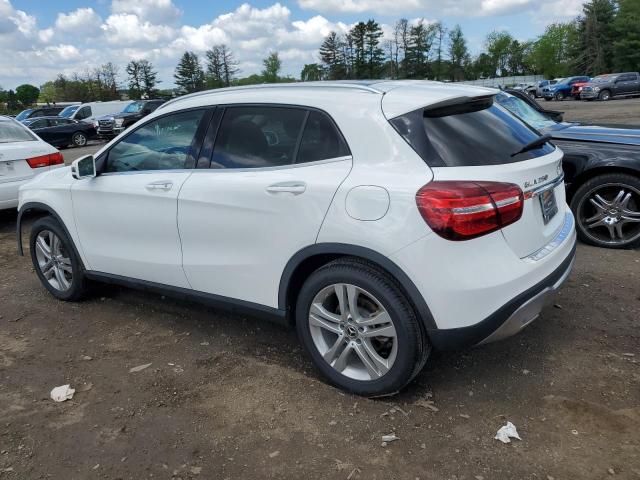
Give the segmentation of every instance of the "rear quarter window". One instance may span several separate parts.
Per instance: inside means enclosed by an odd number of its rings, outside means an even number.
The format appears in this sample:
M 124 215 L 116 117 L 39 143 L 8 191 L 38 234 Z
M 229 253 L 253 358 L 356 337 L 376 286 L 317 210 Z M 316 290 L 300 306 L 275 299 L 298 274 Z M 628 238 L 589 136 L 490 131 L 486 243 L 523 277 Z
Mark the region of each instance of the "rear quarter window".
M 430 167 L 457 167 L 507 164 L 539 157 L 553 152 L 555 148 L 550 142 L 526 152 L 516 154 L 526 145 L 540 137 L 539 133 L 514 116 L 501 106 L 493 103 L 493 99 L 482 100 L 432 109 L 420 109 L 392 119 L 391 123 L 396 130 Z

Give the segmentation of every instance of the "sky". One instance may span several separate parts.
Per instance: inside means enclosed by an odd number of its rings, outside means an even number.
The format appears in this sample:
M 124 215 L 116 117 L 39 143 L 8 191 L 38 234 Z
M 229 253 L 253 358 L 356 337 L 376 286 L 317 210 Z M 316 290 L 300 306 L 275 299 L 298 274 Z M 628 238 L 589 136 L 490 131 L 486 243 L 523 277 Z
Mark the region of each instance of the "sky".
M 342 33 L 357 21 L 375 18 L 388 36 L 397 18 L 440 20 L 448 27 L 460 24 L 473 54 L 481 52 L 485 36 L 493 30 L 504 30 L 521 40 L 533 39 L 542 33 L 546 25 L 571 19 L 580 13 L 583 0 L 252 0 L 246 2 L 223 0 L 0 0 L 0 87 L 8 90 L 26 82 L 38 86 L 62 73 L 83 72 L 110 61 L 120 68 L 120 82 L 125 83 L 124 67 L 130 60 L 146 58 L 153 63 L 159 73 L 160 89 L 174 86 L 173 73 L 179 58 L 185 50 L 195 51 L 204 61 L 204 52 L 215 44 L 224 43 L 231 48 L 240 64 L 241 77 L 260 72 L 263 59 L 272 51 L 278 51 L 283 65 L 283 73 L 298 77 L 304 64 L 318 62 L 318 49 L 324 37 L 332 30 Z

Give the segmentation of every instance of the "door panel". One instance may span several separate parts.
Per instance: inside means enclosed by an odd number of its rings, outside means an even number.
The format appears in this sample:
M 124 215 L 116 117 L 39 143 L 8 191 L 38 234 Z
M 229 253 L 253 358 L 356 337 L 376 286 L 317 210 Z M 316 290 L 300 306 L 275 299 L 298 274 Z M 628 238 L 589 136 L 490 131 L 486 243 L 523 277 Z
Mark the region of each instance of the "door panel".
M 196 170 L 181 188 L 178 206 L 178 227 L 182 241 L 184 271 L 193 289 L 277 308 L 278 287 L 284 266 L 297 251 L 315 243 L 322 222 L 337 189 L 351 170 L 351 156 L 329 161 L 271 169 L 228 169 Z
M 87 269 L 185 288 L 189 286 L 182 269 L 180 242 L 176 224 L 177 210 L 177 198 L 180 188 L 192 172 L 186 171 L 159 171 L 155 172 L 105 174 L 92 179 L 75 181 L 72 187 L 72 197 L 77 230 L 82 249 L 89 263 Z

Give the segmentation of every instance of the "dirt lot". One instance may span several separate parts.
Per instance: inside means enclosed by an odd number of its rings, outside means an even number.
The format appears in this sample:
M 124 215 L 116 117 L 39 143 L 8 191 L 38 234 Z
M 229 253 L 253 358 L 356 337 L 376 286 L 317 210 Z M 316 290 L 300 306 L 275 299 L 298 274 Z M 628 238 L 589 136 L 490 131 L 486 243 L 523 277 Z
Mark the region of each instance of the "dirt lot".
M 606 102 L 596 101 L 577 101 L 571 100 L 559 101 L 546 101 L 540 98 L 538 101 L 545 109 L 565 111 L 564 121 L 585 123 L 599 125 L 606 124 L 604 125 L 635 126 L 640 128 L 640 98 L 634 98 L 630 99 L 617 99 Z
M 434 355 L 415 383 L 398 397 L 372 401 L 345 394 L 323 383 L 301 352 L 293 332 L 260 321 L 224 315 L 197 305 L 113 287 L 100 287 L 92 298 L 80 304 L 61 303 L 50 297 L 40 285 L 28 259 L 15 256 L 14 213 L 0 213 L 0 263 L 4 269 L 0 285 L 0 479 L 106 479 L 177 478 L 236 479 L 287 478 L 376 479 L 567 479 L 640 478 L 640 251 L 607 251 L 580 245 L 574 273 L 556 301 L 537 322 L 513 339 L 465 352 Z M 514 422 L 523 440 L 505 446 L 492 438 L 506 420 Z M 52 387 L 68 383 L 77 389 L 74 399 L 58 405 L 47 398 Z M 394 432 L 401 439 L 383 447 L 380 436 Z M 149 368 L 130 374 L 129 368 L 150 363 Z

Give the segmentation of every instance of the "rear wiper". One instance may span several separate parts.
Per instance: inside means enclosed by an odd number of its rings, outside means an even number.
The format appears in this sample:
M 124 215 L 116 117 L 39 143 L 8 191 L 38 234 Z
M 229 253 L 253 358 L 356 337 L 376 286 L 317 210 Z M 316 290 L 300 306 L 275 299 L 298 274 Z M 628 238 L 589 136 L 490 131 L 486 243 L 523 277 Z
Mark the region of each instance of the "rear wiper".
M 546 134 L 541 136 L 522 147 L 522 149 L 512 154 L 511 153 L 511 158 L 519 154 L 524 153 L 533 149 L 539 147 L 548 142 L 553 138 L 550 134 Z

